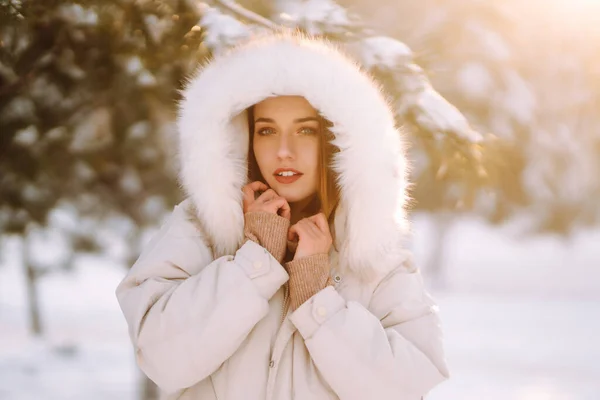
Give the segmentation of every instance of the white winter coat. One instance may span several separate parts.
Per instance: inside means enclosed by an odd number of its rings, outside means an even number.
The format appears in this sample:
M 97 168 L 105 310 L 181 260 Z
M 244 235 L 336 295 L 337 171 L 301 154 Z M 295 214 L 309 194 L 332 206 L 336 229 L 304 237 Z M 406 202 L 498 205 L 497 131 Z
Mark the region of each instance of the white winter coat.
M 448 376 L 437 309 L 401 244 L 405 234 L 406 164 L 401 133 L 395 126 L 393 115 L 377 84 L 331 45 L 314 39 L 279 33 L 254 40 L 216 58 L 191 78 L 183 92 L 178 123 L 180 138 L 180 180 L 189 197 L 177 207 L 117 288 L 117 296 L 127 322 L 138 365 L 171 399 L 210 400 L 372 399 L 418 400 Z M 340 149 L 332 167 L 340 175 L 341 203 L 335 216 L 336 248 L 330 255 L 335 286 L 325 288 L 282 320 L 283 287 L 289 276 L 281 264 L 259 245 L 251 242 L 241 245 L 243 237 L 242 185 L 246 184 L 248 128 L 244 109 L 272 95 L 302 95 L 333 124 L 334 144 Z

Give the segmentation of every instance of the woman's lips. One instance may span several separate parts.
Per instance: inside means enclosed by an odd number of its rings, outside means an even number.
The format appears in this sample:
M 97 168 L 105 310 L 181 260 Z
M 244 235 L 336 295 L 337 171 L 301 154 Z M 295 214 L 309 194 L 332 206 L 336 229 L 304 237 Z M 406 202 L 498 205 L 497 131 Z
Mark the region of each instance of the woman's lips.
M 294 174 L 296 175 L 289 176 L 285 176 L 275 175 L 275 179 L 280 183 L 285 184 L 290 184 L 298 180 L 303 175 L 301 174 Z
M 288 167 L 283 167 L 285 168 L 279 168 L 275 170 L 274 175 L 275 179 L 280 183 L 285 184 L 290 184 L 298 180 L 303 174 L 300 172 L 292 168 Z M 286 173 L 286 175 L 290 174 L 288 173 L 293 173 L 293 175 L 289 176 L 285 176 L 279 175 L 282 173 Z

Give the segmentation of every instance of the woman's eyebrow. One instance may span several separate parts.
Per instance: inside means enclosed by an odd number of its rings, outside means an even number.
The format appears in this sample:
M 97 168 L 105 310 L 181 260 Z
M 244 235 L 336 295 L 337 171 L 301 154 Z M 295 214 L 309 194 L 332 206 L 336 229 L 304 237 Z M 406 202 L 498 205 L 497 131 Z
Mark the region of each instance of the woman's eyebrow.
M 269 118 L 259 118 L 255 120 L 255 123 L 262 122 L 270 123 L 274 123 L 274 120 Z
M 318 118 L 314 117 L 304 117 L 306 118 L 302 118 L 294 120 L 295 123 L 299 123 L 311 121 L 319 122 Z
M 319 122 L 318 118 L 314 117 L 305 117 L 303 118 L 296 119 L 295 118 L 294 123 L 301 123 L 311 121 Z M 260 117 L 262 118 L 256 118 L 255 123 L 263 122 L 268 123 L 272 123 L 276 122 L 273 119 L 269 118 L 264 118 Z

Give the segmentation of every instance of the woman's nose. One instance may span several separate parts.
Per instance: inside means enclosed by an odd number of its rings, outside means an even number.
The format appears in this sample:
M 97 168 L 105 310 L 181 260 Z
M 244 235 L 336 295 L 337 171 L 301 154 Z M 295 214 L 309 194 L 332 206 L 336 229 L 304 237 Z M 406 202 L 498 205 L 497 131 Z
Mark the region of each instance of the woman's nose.
M 293 158 L 294 154 L 294 149 L 293 140 L 289 136 L 284 134 L 280 136 L 280 139 L 278 149 L 278 158 L 283 159 L 288 159 Z

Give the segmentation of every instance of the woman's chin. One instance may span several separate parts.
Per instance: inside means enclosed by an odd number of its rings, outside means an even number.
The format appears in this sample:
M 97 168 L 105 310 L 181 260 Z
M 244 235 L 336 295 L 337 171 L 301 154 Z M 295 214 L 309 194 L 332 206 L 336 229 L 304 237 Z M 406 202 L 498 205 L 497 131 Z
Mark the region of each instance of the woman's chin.
M 283 185 L 279 185 L 279 187 L 273 187 L 274 190 L 289 203 L 296 203 L 306 199 L 306 198 L 310 197 L 310 194 L 301 193 L 293 188 L 289 187 L 280 187 Z
M 274 180 L 272 181 L 267 181 L 267 185 L 274 190 L 277 194 L 285 199 L 289 203 L 298 203 L 313 197 L 317 191 L 308 189 L 303 182 L 295 182 L 291 184 L 283 184 Z
M 285 191 L 278 192 L 278 194 L 282 197 L 289 203 L 295 203 L 301 201 L 303 198 L 303 196 L 300 196 L 294 193 L 285 193 Z

